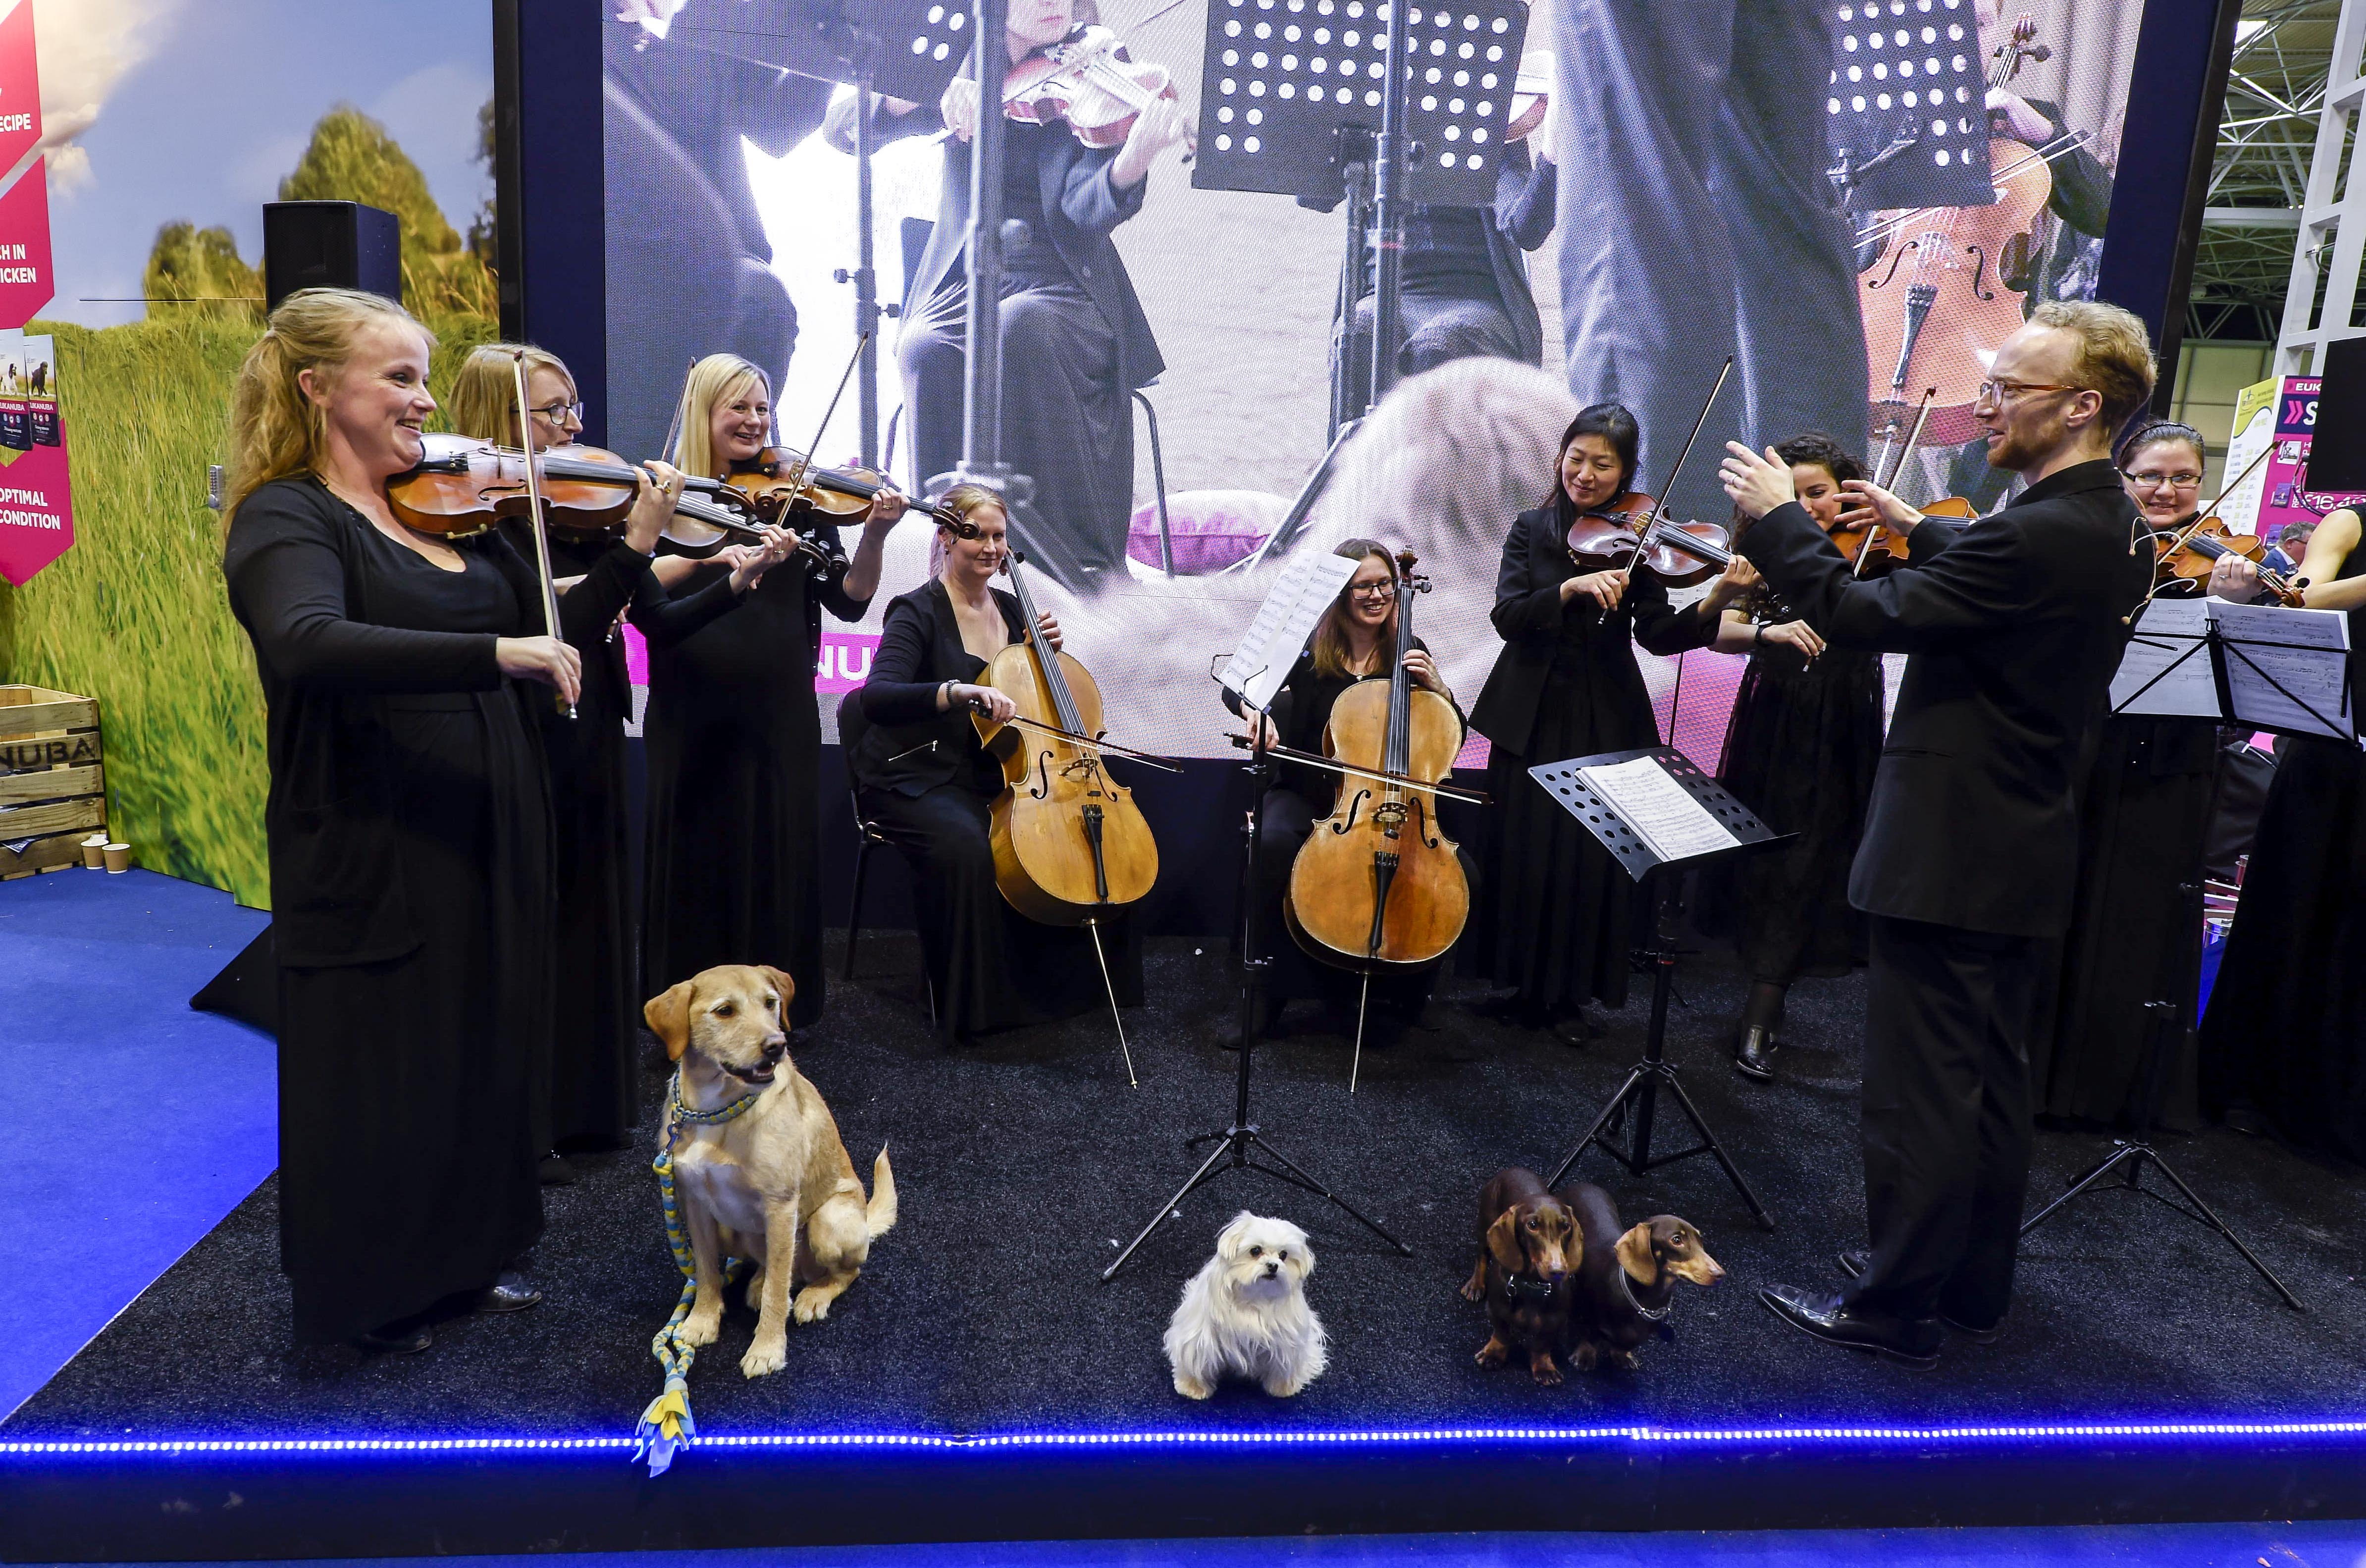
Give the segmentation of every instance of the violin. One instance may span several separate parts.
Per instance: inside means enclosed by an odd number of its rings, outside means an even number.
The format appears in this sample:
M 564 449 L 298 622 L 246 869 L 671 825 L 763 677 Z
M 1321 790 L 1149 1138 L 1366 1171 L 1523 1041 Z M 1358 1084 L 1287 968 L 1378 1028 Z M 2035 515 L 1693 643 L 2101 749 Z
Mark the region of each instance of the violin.
M 999 651 L 978 681 L 1009 696 L 1017 711 L 1008 722 L 972 716 L 981 740 L 1004 767 L 1005 789 L 991 809 L 991 833 L 998 887 L 1013 909 L 1042 924 L 1094 927 L 1146 896 L 1157 879 L 1158 857 L 1155 839 L 1130 793 L 1109 776 L 1102 762 L 1105 752 L 1143 756 L 1104 741 L 1102 695 L 1083 663 L 1049 645 L 1013 547 L 1003 566 L 1021 609 L 1027 636 Z
M 1119 147 L 1126 141 L 1139 115 L 1160 99 L 1176 99 L 1179 96 L 1165 66 L 1132 61 L 1119 35 L 1103 26 L 1087 25 L 1013 65 L 1004 78 L 1002 102 L 1005 118 L 1029 124 L 1065 123 L 1082 144 L 1094 150 Z M 1196 129 L 1186 131 L 1185 158 L 1196 152 Z
M 1826 531 L 1842 555 L 1851 560 L 1854 577 L 1880 578 L 1909 562 L 1909 539 L 1876 517 L 1858 525 L 1836 525 Z M 1887 446 L 1895 435 L 1894 419 L 1885 433 L 1885 455 L 1876 461 L 1876 484 L 1894 492 L 1897 480 L 1917 447 L 1937 395 L 1936 387 L 1926 389 L 1910 430 L 1891 461 Z M 1976 510 L 1968 500 L 1950 495 L 1918 509 L 1922 517 L 1968 523 L 1976 518 Z
M 387 491 L 391 510 L 408 527 L 451 538 L 468 537 L 493 527 L 502 517 L 532 515 L 527 457 L 523 451 L 479 438 L 445 434 L 424 434 L 422 459 L 410 470 L 388 481 Z M 643 479 L 639 472 L 611 453 L 589 447 L 567 447 L 534 457 L 532 479 L 538 482 L 547 526 L 566 537 L 592 538 L 618 536 Z
M 1293 862 L 1285 905 L 1286 923 L 1303 950 L 1322 961 L 1371 976 L 1434 963 L 1457 942 L 1467 921 L 1470 893 L 1454 844 L 1436 827 L 1435 786 L 1449 773 L 1465 738 L 1465 725 L 1450 700 L 1413 683 L 1404 662 L 1413 647 L 1413 600 L 1430 584 L 1414 572 L 1417 558 L 1408 550 L 1396 558 L 1397 617 L 1390 675 L 1362 680 L 1337 696 L 1325 727 L 1324 751 L 1347 767 L 1330 815 L 1315 824 Z
M 2255 536 L 2233 534 L 2219 516 L 2209 514 L 2198 517 L 2180 529 L 2153 535 L 2158 550 L 2155 592 L 2181 583 L 2193 592 L 2202 592 L 2218 560 L 2230 555 L 2256 563 L 2265 553 L 2265 543 Z M 2258 570 L 2259 584 L 2285 607 L 2304 607 L 2304 596 L 2302 587 L 2277 571 L 2262 568 Z
M 1658 514 L 1659 502 L 1639 491 L 1628 491 L 1605 508 L 1582 513 L 1570 528 L 1566 542 L 1573 562 L 1587 570 L 1648 568 L 1671 586 L 1687 586 L 1715 574 L 1730 557 L 1729 528 L 1697 521 L 1679 522 Z M 1717 565 L 1706 564 L 1715 555 Z
M 2025 253 L 2030 230 L 2051 198 L 2053 181 L 2048 159 L 2078 144 L 2074 141 L 2042 153 L 2016 139 L 1998 136 L 1989 141 L 1994 203 L 1978 207 L 1922 209 L 1890 219 L 1879 231 L 1898 235 L 1885 267 L 1876 266 L 1859 288 L 1871 386 L 1887 389 L 1887 401 L 1902 403 L 1910 376 L 1935 384 L 1939 403 L 1949 408 L 1972 404 L 1987 374 L 1984 357 L 2023 324 L 2023 294 L 2001 283 L 2008 251 Z M 2014 80 L 2024 61 L 2049 59 L 2050 49 L 2034 43 L 2036 22 L 2024 14 L 1995 51 L 1987 85 L 1993 91 Z

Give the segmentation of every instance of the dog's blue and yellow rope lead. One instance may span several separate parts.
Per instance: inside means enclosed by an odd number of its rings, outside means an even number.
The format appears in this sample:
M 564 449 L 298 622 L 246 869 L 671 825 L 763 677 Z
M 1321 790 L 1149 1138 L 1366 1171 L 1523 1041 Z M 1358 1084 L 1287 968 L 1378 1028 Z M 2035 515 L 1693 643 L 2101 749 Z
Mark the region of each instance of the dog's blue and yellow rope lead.
M 665 1372 L 662 1393 L 644 1411 L 636 1429 L 636 1458 L 646 1460 L 652 1476 L 665 1472 L 677 1452 L 696 1438 L 696 1429 L 690 1407 L 687 1381 L 697 1349 L 680 1339 L 680 1330 L 693 1308 L 696 1293 L 694 1256 L 676 1193 L 673 1168 L 674 1146 L 682 1128 L 691 1124 L 718 1124 L 735 1120 L 751 1107 L 762 1091 L 755 1090 L 709 1112 L 692 1111 L 682 1100 L 681 1076 L 678 1068 L 669 1088 L 669 1111 L 665 1139 L 651 1168 L 659 1179 L 667 1237 L 684 1281 L 672 1315 L 652 1342 L 652 1351 Z M 723 1260 L 724 1284 L 727 1288 L 742 1268 L 740 1258 Z

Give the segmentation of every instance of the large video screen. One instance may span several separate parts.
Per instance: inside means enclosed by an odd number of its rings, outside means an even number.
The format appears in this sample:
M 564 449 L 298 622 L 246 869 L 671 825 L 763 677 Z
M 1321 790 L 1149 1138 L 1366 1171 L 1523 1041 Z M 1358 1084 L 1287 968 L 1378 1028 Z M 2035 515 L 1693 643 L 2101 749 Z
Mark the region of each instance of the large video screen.
M 1895 468 L 1908 499 L 2004 497 L 1969 437 L 1984 357 L 2038 300 L 2094 296 L 2143 6 L 2120 0 L 2056 0 L 2020 13 L 1991 0 L 1707 0 L 1671 7 L 1631 0 L 1420 0 L 1406 6 L 1412 168 L 1395 390 L 1340 446 L 1303 525 L 1275 536 L 1369 375 L 1372 253 L 1348 228 L 1382 83 L 1390 7 L 1358 0 L 1010 0 L 1010 36 L 993 51 L 1005 80 L 1003 457 L 1033 481 L 1013 531 L 1041 567 L 1033 586 L 1103 687 L 1114 734 L 1184 756 L 1228 751 L 1211 668 L 1237 641 L 1281 561 L 1361 535 L 1415 551 L 1431 583 L 1415 625 L 1467 704 L 1501 648 L 1487 617 L 1505 530 L 1549 491 L 1557 437 L 1579 406 L 1616 400 L 1642 423 L 1641 484 L 1682 516 L 1725 521 L 1713 456 L 1729 436 L 1764 444 L 1819 429 Z M 965 220 L 973 118 L 965 11 L 930 0 L 622 0 L 605 24 L 610 444 L 637 457 L 661 450 L 688 362 L 727 349 L 772 374 L 780 441 L 844 464 L 863 446 L 855 392 L 818 428 L 855 348 L 858 184 L 850 59 L 869 59 L 878 85 L 869 181 L 882 321 L 873 452 L 914 494 L 962 457 Z M 888 600 L 926 580 L 931 530 L 918 515 L 896 531 L 869 621 L 826 627 L 822 689 L 860 684 Z M 1684 709 L 1730 692 L 1733 660 L 1693 654 Z M 1673 488 L 1670 471 L 1729 355 L 1733 368 Z M 1639 654 L 1664 712 L 1677 700 L 1678 665 Z M 1719 713 L 1676 739 L 1713 764 Z

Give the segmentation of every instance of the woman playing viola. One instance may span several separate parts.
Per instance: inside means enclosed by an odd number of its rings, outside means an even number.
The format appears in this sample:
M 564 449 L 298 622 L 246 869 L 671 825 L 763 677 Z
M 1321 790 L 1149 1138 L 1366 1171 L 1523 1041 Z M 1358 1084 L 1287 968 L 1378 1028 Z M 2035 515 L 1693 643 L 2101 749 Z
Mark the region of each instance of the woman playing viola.
M 1008 523 L 997 494 L 981 486 L 961 485 L 946 492 L 938 508 L 939 571 L 928 583 L 890 602 L 869 681 L 840 710 L 840 729 L 862 815 L 896 844 L 914 871 L 922 949 L 937 1027 L 950 1040 L 963 1041 L 987 1031 L 1067 1017 L 1101 1005 L 1100 974 L 1088 931 L 1036 924 L 1011 909 L 997 886 L 990 832 L 990 809 L 1005 787 L 1001 766 L 983 747 L 971 714 L 1006 721 L 1015 710 L 1008 695 L 978 681 L 996 654 L 1027 636 L 1017 597 L 992 585 L 1008 553 Z M 1109 953 L 1115 992 L 1126 1006 L 1141 1001 L 1140 946 L 1128 935 Z M 1060 646 L 1060 628 L 1046 613 L 1042 631 L 1053 649 Z
M 304 289 L 287 297 L 242 365 L 234 389 L 223 567 L 232 609 L 252 639 L 267 706 L 270 789 L 265 808 L 279 982 L 280 1232 L 298 1338 L 414 1352 L 432 1343 L 431 1314 L 457 1303 L 497 1313 L 533 1305 L 541 1297 L 508 1270 L 543 1227 L 536 1163 L 545 1150 L 552 975 L 550 829 L 544 754 L 529 708 L 580 694 L 578 649 L 545 634 L 540 581 L 498 532 L 454 541 L 406 526 L 389 500 L 389 483 L 422 459 L 431 335 L 395 303 L 357 290 Z M 592 636 L 621 607 L 641 558 L 620 543 L 569 597 L 570 630 L 590 618 Z
M 641 1021 L 628 896 L 625 725 L 632 713 L 623 643 L 608 627 L 586 644 L 581 692 L 573 721 L 546 711 L 541 727 L 551 766 L 560 966 L 555 1000 L 550 1089 L 550 1134 L 543 1146 L 554 1150 L 620 1147 L 638 1111 L 632 1068 Z M 674 600 L 660 586 L 648 560 L 682 489 L 682 476 L 661 462 L 646 465 L 658 482 L 645 490 L 625 525 L 625 541 L 639 558 L 625 612 L 653 647 L 668 648 L 739 604 L 744 593 L 788 552 L 785 537 L 772 531 L 769 547 L 734 547 L 717 558 L 730 566 L 699 592 Z M 528 425 L 534 452 L 570 446 L 581 429 L 579 393 L 569 368 L 555 355 L 531 346 L 492 343 L 472 351 L 455 378 L 448 412 L 455 432 L 516 447 L 519 424 L 513 386 L 514 355 L 523 351 L 528 373 Z M 565 604 L 579 582 L 615 547 L 612 543 L 554 533 L 547 544 Z M 502 531 L 527 559 L 535 547 L 526 523 L 520 519 L 502 523 Z M 556 1152 L 542 1162 L 546 1181 L 572 1179 Z
M 810 1025 L 824 1010 L 817 792 L 821 741 L 815 683 L 823 609 L 845 622 L 862 616 L 877 586 L 884 540 L 904 511 L 903 498 L 886 486 L 874 497 L 851 560 L 839 549 L 836 526 L 822 521 L 809 530 L 830 564 L 817 567 L 805 555 L 762 573 L 738 609 L 667 647 L 652 646 L 647 728 L 648 788 L 641 995 L 653 996 L 705 968 L 727 963 L 772 964 L 793 976 L 792 1027 Z M 771 388 L 760 369 L 732 355 L 711 355 L 692 367 L 682 395 L 675 464 L 686 473 L 719 479 L 762 455 L 771 433 Z M 746 564 L 668 543 L 667 551 L 697 557 L 675 592 L 693 596 Z M 782 542 L 798 544 L 794 523 Z
M 1385 545 L 1369 538 L 1350 538 L 1335 547 L 1335 554 L 1358 562 L 1356 571 L 1328 608 L 1272 701 L 1268 722 L 1268 742 L 1320 755 L 1334 705 L 1343 692 L 1365 679 L 1387 680 L 1398 614 L 1393 559 Z M 1297 855 L 1316 821 L 1330 814 L 1339 775 L 1303 765 L 1284 763 L 1279 782 L 1268 791 L 1257 857 L 1257 928 L 1268 960 L 1259 1034 L 1279 1033 L 1282 1009 L 1292 998 L 1322 998 L 1341 1013 L 1353 1016 L 1358 975 L 1313 959 L 1287 936 L 1281 912 Z M 1412 976 L 1385 976 L 1375 988 L 1375 998 L 1400 1010 L 1418 1012 L 1436 977 L 1434 966 Z M 1453 700 L 1425 645 L 1416 637 L 1403 664 L 1412 682 Z M 1225 705 L 1243 717 L 1239 696 L 1226 689 Z
M 2366 757 L 2353 742 L 2297 735 L 2279 742 L 2280 758 L 2200 1038 L 2203 1106 L 2217 1115 L 2245 1103 L 2295 1145 L 2354 1160 L 2366 1159 Z M 2358 507 L 2329 513 L 2309 539 L 2299 570 L 2305 607 L 2348 615 L 2350 691 L 2366 690 L 2366 535 Z M 2214 571 L 2211 592 L 2225 598 L 2249 599 L 2259 592 L 2256 569 L 2229 556 Z
M 1111 232 L 1141 210 L 1155 159 L 1185 138 L 1189 122 L 1176 100 L 1162 97 L 1139 115 L 1121 147 L 1087 149 L 1064 123 L 1004 123 L 1004 223 L 1023 225 L 1026 240 L 1005 248 L 1001 290 L 1002 459 L 1034 480 L 1032 499 L 1020 509 L 1018 534 L 1030 563 L 1073 590 L 1123 570 L 1133 495 L 1132 392 L 1155 381 L 1165 365 Z M 972 139 L 981 109 L 977 81 L 967 73 L 955 78 L 931 110 L 895 98 L 881 98 L 873 120 L 883 141 L 947 130 L 939 219 L 914 277 L 898 349 L 917 475 L 949 473 L 962 457 L 968 288 L 963 251 L 970 222 Z M 997 92 L 1005 72 L 1081 33 L 1087 17 L 1079 0 L 1011 0 L 1003 46 L 985 62 Z M 827 130 L 840 149 L 852 150 L 852 99 L 835 105 Z
M 1611 509 L 1634 489 L 1639 433 L 1631 412 L 1605 403 L 1583 410 L 1563 434 L 1552 488 L 1539 506 L 1515 519 L 1504 546 L 1492 618 L 1506 643 L 1472 710 L 1470 724 L 1492 740 L 1488 790 L 1498 804 L 1491 870 L 1474 912 L 1482 923 L 1476 950 L 1481 972 L 1514 990 L 1514 1009 L 1525 1021 L 1576 1044 L 1594 1032 L 1580 1010 L 1588 998 L 1624 1005 L 1633 884 L 1614 858 L 1526 773 L 1529 764 L 1659 744 L 1656 722 L 1632 645 L 1666 656 L 1707 645 L 1718 635 L 1720 614 L 1743 590 L 1741 576 L 1729 570 L 1692 608 L 1673 609 L 1664 584 L 1649 570 L 1589 570 L 1572 559 L 1566 532 L 1582 513 Z
M 1847 904 L 1847 882 L 1867 811 L 1883 738 L 1882 668 L 1877 655 L 1830 651 L 1811 626 L 1787 615 L 1744 561 L 1740 578 L 1750 586 L 1722 615 L 1714 648 L 1751 656 L 1729 720 L 1718 776 L 1740 800 L 1776 831 L 1798 834 L 1790 844 L 1714 867 L 1699 903 L 1704 923 L 1729 923 L 1752 984 L 1732 1045 L 1737 1071 L 1759 1081 L 1773 1077 L 1775 1039 L 1788 987 L 1801 976 L 1842 976 L 1859 960 L 1865 940 L 1861 918 Z M 1828 532 L 1849 508 L 1842 485 L 1865 477 L 1861 463 L 1828 436 L 1810 433 L 1777 446 L 1776 453 L 1790 468 L 1798 500 Z

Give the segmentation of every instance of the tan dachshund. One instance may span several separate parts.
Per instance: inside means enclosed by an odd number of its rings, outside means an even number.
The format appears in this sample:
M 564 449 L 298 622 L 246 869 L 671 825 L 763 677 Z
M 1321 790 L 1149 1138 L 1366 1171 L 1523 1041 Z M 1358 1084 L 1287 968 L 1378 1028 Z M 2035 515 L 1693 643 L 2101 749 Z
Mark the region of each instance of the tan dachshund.
M 783 1019 L 794 987 L 789 975 L 770 966 L 722 965 L 678 984 L 644 1005 L 645 1020 L 680 1066 L 682 1102 L 693 1112 L 715 1111 L 752 1093 L 758 1099 L 742 1115 L 718 1123 L 683 1122 L 670 1104 L 661 1135 L 672 1140 L 675 1191 L 694 1254 L 695 1299 L 681 1335 L 693 1347 L 714 1343 L 724 1310 L 721 1258 L 733 1255 L 756 1260 L 746 1293 L 760 1308 L 754 1340 L 739 1365 L 749 1379 L 779 1371 L 785 1362 L 785 1324 L 820 1321 L 866 1263 L 870 1244 L 897 1222 L 897 1196 L 885 1148 L 875 1158 L 868 1201 L 822 1096 L 787 1060 Z

